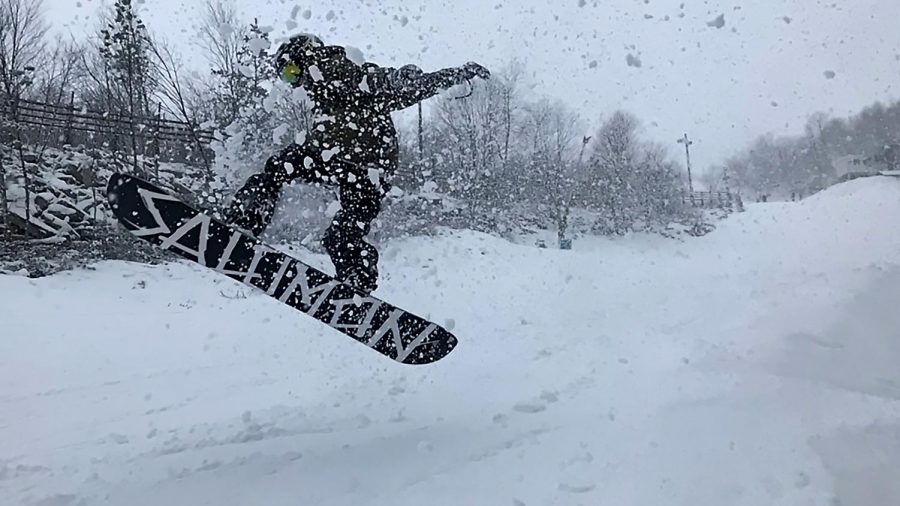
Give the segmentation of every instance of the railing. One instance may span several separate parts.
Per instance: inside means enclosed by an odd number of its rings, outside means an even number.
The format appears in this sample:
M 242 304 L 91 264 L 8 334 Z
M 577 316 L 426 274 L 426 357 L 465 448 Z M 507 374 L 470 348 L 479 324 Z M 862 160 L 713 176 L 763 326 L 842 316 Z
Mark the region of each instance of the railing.
M 183 162 L 203 157 L 197 151 L 207 150 L 210 143 L 215 139 L 213 131 L 188 123 L 157 117 L 133 116 L 110 112 L 101 112 L 75 106 L 57 105 L 21 99 L 17 101 L 5 100 L 0 101 L 0 116 L 5 116 L 21 127 L 26 138 L 42 138 L 41 144 L 57 147 L 68 144 L 108 148 L 114 150 L 134 148 L 132 136 L 140 141 L 137 147 L 140 154 L 156 154 L 164 161 Z
M 739 211 L 743 209 L 743 204 L 740 196 L 729 192 L 708 192 L 697 191 L 693 192 L 686 192 L 682 194 L 682 203 L 686 205 L 690 205 L 694 207 L 709 208 L 723 208 L 732 209 Z
M 195 137 L 206 144 L 214 140 L 213 131 L 206 129 L 202 129 L 187 123 L 162 118 L 134 117 L 118 114 L 49 104 L 26 100 L 19 100 L 15 108 L 10 100 L 0 103 L 0 114 L 15 115 L 17 121 L 38 126 L 61 128 L 74 131 L 97 132 L 113 130 L 130 134 L 133 125 L 137 137 L 157 137 L 162 140 L 179 141 L 193 141 Z

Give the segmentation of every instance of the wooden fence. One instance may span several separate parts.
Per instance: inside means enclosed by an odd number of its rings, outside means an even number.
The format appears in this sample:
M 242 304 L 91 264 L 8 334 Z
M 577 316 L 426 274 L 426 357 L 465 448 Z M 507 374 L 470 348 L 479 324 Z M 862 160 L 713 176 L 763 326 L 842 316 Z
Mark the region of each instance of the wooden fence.
M 0 116 L 5 116 L 20 126 L 26 140 L 32 143 L 58 147 L 65 145 L 83 145 L 93 148 L 104 148 L 116 151 L 129 151 L 144 155 L 154 155 L 167 162 L 199 162 L 213 158 L 207 147 L 214 139 L 213 131 L 187 123 L 162 118 L 160 113 L 155 117 L 134 117 L 119 113 L 94 111 L 72 105 L 64 106 L 25 100 L 2 100 L 0 104 Z

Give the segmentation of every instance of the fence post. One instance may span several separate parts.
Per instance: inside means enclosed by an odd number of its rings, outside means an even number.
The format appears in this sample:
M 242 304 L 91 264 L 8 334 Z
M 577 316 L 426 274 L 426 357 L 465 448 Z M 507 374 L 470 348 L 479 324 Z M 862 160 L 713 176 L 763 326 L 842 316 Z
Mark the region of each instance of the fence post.
M 24 233 L 26 241 L 29 237 L 29 227 L 31 223 L 30 180 L 27 169 L 26 162 L 24 158 L 24 153 L 23 144 L 20 137 L 16 141 L 24 181 L 25 199 L 25 222 Z
M 134 173 L 143 177 L 143 175 L 139 169 L 138 162 L 137 135 L 137 131 L 135 125 L 135 119 L 133 105 L 129 110 L 129 116 L 130 132 L 133 164 L 134 168 Z
M 71 110 L 67 111 L 67 116 L 64 129 L 64 145 L 71 145 L 71 131 L 72 123 L 75 117 L 74 96 L 74 92 L 71 92 L 69 107 Z
M 156 180 L 159 181 L 159 174 L 161 155 L 161 141 L 160 132 L 162 124 L 162 109 L 161 102 L 158 106 L 158 109 L 156 121 L 156 129 L 153 141 L 154 141 L 155 165 L 155 172 Z
M 5 165 L 3 165 L 2 152 L 0 152 L 0 210 L 2 210 L 3 214 L 4 236 L 6 240 L 9 240 L 11 235 L 8 205 L 7 198 L 7 190 Z
M 90 185 L 92 193 L 93 206 L 92 213 L 92 217 L 93 225 L 96 226 L 97 222 L 97 208 L 99 207 L 97 199 L 96 184 L 96 170 L 95 172 L 96 159 L 91 156 L 91 162 L 87 169 L 83 175 L 83 179 L 86 184 Z

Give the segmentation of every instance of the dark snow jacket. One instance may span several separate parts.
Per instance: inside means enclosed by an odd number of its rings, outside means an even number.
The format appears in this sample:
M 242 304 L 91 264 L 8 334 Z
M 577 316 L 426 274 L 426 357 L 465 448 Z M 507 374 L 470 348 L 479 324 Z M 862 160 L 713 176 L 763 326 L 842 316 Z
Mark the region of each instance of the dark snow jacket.
M 414 105 L 472 77 L 472 71 L 466 67 L 446 69 L 431 73 L 424 73 L 412 64 L 398 69 L 351 61 L 343 47 L 325 46 L 313 49 L 313 57 L 305 56 L 298 58 L 313 62 L 306 70 L 303 86 L 314 105 L 314 122 L 303 143 L 290 146 L 267 162 L 266 172 L 281 184 L 299 177 L 309 182 L 342 183 L 369 179 L 379 187 L 381 178 L 390 178 L 398 165 L 399 151 L 397 133 L 390 114 Z

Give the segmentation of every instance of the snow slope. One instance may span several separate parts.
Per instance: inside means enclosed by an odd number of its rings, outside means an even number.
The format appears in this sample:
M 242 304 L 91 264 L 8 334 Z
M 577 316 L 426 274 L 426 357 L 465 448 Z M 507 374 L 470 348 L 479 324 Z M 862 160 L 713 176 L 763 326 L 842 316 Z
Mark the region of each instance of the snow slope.
M 849 182 L 797 204 L 759 204 L 725 222 L 710 236 L 680 242 L 642 235 L 619 240 L 583 239 L 567 252 L 523 247 L 475 233 L 450 233 L 438 239 L 409 239 L 386 247 L 382 296 L 442 322 L 450 319 L 462 344 L 446 360 L 429 367 L 400 366 L 242 286 L 184 263 L 153 267 L 115 262 L 39 280 L 0 275 L 0 504 L 7 505 L 411 505 L 883 505 L 900 503 L 900 236 L 900 180 L 870 178 Z

